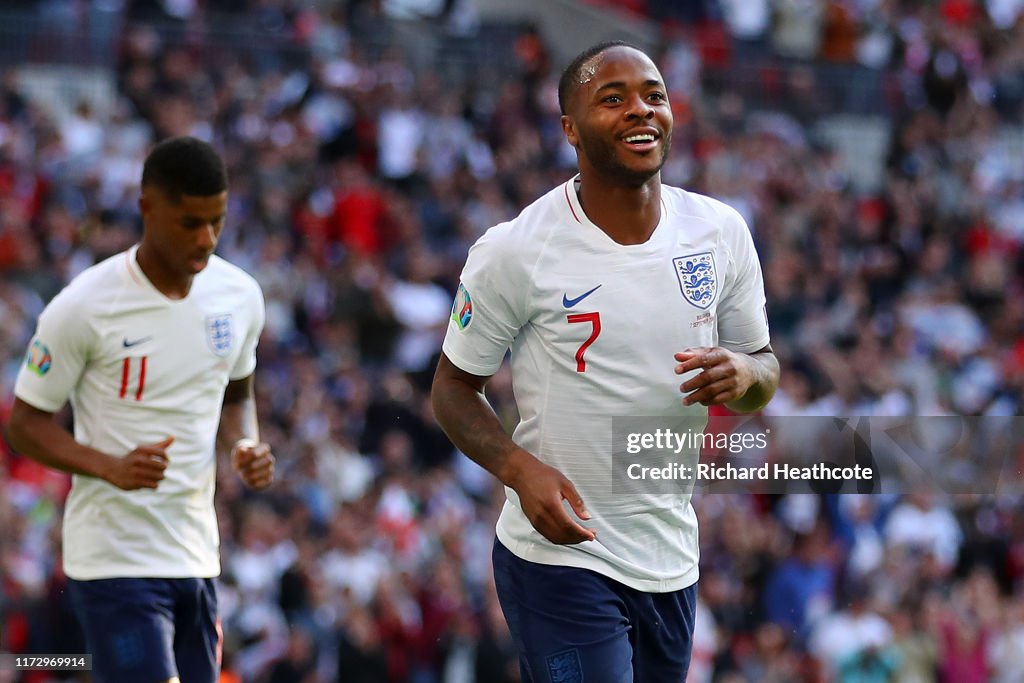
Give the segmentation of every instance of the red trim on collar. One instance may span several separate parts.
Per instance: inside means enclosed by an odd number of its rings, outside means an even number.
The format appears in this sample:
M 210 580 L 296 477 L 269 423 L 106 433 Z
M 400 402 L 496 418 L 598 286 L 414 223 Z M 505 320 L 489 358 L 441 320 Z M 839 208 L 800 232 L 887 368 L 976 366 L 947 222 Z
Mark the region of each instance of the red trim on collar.
M 126 259 L 126 265 L 129 273 L 132 278 L 137 284 L 142 285 L 143 283 L 139 278 L 135 272 L 132 263 L 132 253 L 133 252 L 129 251 L 125 253 Z
M 567 181 L 564 186 L 564 190 L 567 202 L 571 213 L 578 223 L 582 223 L 578 217 L 575 212 L 568 194 L 568 185 L 573 181 Z

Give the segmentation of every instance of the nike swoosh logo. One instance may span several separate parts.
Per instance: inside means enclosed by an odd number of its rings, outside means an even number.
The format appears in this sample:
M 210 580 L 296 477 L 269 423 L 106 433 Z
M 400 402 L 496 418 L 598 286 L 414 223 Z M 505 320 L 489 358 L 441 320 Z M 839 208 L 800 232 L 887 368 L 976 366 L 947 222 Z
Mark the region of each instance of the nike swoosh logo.
M 129 341 L 126 337 L 123 340 L 123 347 L 126 348 L 132 347 L 143 343 L 153 338 L 151 336 L 147 336 L 139 339 Z
M 563 306 L 570 309 L 601 287 L 603 283 L 573 299 L 569 299 L 566 294 L 563 294 Z

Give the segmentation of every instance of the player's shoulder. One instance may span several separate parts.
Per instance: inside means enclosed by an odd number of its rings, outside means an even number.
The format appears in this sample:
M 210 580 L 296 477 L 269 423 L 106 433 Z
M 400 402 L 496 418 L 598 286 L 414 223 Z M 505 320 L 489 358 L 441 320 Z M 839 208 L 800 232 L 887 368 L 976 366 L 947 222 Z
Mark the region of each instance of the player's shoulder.
M 728 204 L 722 201 L 709 196 L 672 186 L 663 185 L 662 195 L 670 211 L 675 215 L 681 217 L 694 217 L 718 223 L 724 230 L 734 230 L 740 227 L 746 227 L 745 221 L 737 210 Z
M 551 234 L 559 224 L 558 210 L 561 206 L 560 199 L 564 190 L 563 186 L 559 185 L 527 206 L 515 217 L 510 220 L 490 227 L 478 240 L 471 251 L 475 250 L 494 254 L 494 258 L 506 260 L 527 261 L 534 260 L 538 257 Z
M 126 250 L 107 257 L 84 269 L 69 282 L 69 287 L 82 288 L 105 282 L 116 282 L 122 279 L 128 268 L 128 260 L 131 254 L 131 250 Z
M 225 288 L 245 292 L 262 298 L 262 290 L 257 280 L 241 267 L 215 254 L 210 257 L 206 270 L 206 274 L 211 285 L 221 289 Z
M 117 299 L 123 286 L 128 267 L 127 262 L 130 251 L 123 251 L 106 258 L 85 269 L 71 279 L 49 304 L 51 308 L 67 306 L 80 313 L 89 313 L 103 307 L 108 301 Z

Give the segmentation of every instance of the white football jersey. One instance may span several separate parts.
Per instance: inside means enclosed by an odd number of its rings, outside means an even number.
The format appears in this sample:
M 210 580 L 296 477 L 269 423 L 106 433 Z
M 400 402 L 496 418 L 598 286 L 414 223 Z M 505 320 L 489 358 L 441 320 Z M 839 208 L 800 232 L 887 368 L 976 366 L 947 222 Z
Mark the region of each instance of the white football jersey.
M 214 255 L 194 279 L 188 296 L 178 301 L 167 298 L 150 283 L 136 261 L 137 246 L 85 270 L 50 302 L 39 318 L 37 330 L 14 389 L 18 398 L 39 409 L 55 413 L 70 399 L 74 414 L 75 440 L 110 455 L 124 456 L 140 445 L 176 437 L 168 451 L 169 465 L 157 489 L 124 491 L 98 478 L 76 475 L 66 505 L 62 532 L 65 574 L 79 580 L 120 577 L 213 577 L 220 573 L 218 528 L 214 509 L 215 443 L 227 381 L 247 377 L 255 370 L 255 351 L 264 320 L 264 302 L 259 286 L 246 272 Z
M 511 552 L 528 561 L 589 568 L 643 591 L 666 592 L 688 587 L 698 579 L 697 523 L 688 495 L 643 493 L 616 496 L 612 484 L 612 417 L 638 416 L 707 418 L 707 407 L 683 405 L 679 385 L 692 375 L 676 376 L 674 354 L 692 346 L 721 346 L 744 354 L 759 350 L 769 343 L 761 270 L 749 231 L 739 213 L 717 200 L 663 185 L 661 221 L 646 244 L 620 246 L 586 217 L 571 180 L 531 204 L 515 219 L 492 228 L 470 249 L 443 348 L 447 357 L 462 370 L 482 377 L 494 374 L 510 347 L 514 389 L 521 420 L 513 433 L 514 442 L 566 475 L 580 493 L 593 519 L 582 523 L 597 530 L 597 540 L 570 546 L 552 544 L 533 528 L 519 506 L 517 493 L 506 487 L 507 500 L 497 525 L 497 537 Z M 680 455 L 680 462 L 696 462 L 696 450 Z

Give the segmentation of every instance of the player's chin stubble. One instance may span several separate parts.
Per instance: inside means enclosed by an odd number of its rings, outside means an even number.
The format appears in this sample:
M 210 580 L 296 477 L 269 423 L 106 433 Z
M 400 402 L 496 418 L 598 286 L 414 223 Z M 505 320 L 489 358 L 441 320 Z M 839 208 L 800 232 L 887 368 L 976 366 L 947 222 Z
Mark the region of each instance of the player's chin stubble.
M 654 168 L 632 168 L 621 162 L 617 153 L 616 143 L 607 143 L 599 139 L 590 138 L 585 141 L 581 138 L 580 143 L 584 153 L 594 169 L 602 175 L 626 187 L 640 187 L 658 173 L 664 165 L 667 159 L 671 144 L 671 132 L 662 138 L 662 145 L 654 152 L 660 154 L 660 158 Z

